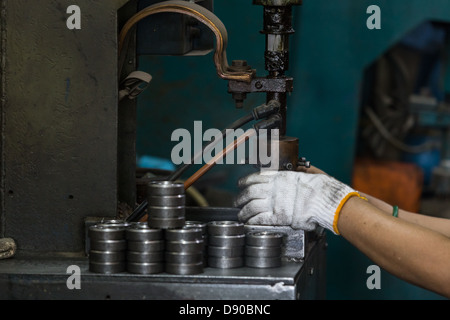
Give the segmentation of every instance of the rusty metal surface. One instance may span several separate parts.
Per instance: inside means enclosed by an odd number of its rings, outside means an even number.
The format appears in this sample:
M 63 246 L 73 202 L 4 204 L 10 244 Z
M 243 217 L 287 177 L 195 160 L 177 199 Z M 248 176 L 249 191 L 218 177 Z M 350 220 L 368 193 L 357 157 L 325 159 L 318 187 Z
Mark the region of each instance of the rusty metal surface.
M 68 4 L 64 1 L 52 0 L 28 1 L 24 0 L 6 1 L 1 1 L 2 21 L 1 115 L 2 119 L 1 160 L 2 165 L 1 180 L 1 235 L 16 239 L 19 250 L 32 251 L 81 251 L 83 247 L 83 218 L 87 216 L 112 216 L 116 215 L 117 197 L 116 183 L 117 167 L 117 42 L 117 8 L 127 1 L 76 1 L 82 12 L 82 30 L 69 30 L 66 26 Z

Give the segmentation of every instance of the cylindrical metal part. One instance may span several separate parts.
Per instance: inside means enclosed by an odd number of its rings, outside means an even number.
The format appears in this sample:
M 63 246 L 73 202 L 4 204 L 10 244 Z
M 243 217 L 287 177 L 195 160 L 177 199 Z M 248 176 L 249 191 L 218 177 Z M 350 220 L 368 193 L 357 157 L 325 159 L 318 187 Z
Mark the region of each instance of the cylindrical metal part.
M 97 240 L 93 241 L 90 241 L 90 250 L 97 251 L 125 251 L 127 247 L 127 243 L 126 240 Z
M 149 206 L 148 209 L 148 213 L 150 218 L 169 219 L 185 217 L 185 206 L 169 207 L 163 207 Z
M 191 275 L 203 273 L 204 269 L 203 262 L 198 262 L 200 263 L 190 264 L 186 264 L 166 263 L 165 266 L 165 270 L 167 273 L 181 275 Z
M 203 253 L 204 245 L 204 244 L 203 240 L 195 240 L 193 241 L 166 241 L 166 251 L 171 252 L 192 253 Z
M 277 246 L 271 247 L 264 247 L 248 246 L 249 245 L 245 246 L 245 253 L 246 257 L 258 257 L 265 258 L 280 257 L 282 253 L 281 250 L 281 246 L 275 247 Z
M 226 258 L 235 257 L 242 257 L 244 253 L 244 246 L 237 246 L 221 247 L 213 246 L 209 245 L 207 249 L 208 255 L 211 257 L 228 257 Z
M 160 262 L 150 263 L 144 263 L 132 262 L 128 261 L 126 265 L 126 270 L 131 273 L 136 274 L 155 274 L 162 273 L 164 270 L 164 263 Z
M 153 240 L 151 241 L 128 241 L 127 245 L 128 251 L 139 252 L 152 252 L 163 251 L 165 246 L 164 240 Z
M 244 258 L 242 257 L 234 257 L 230 258 L 224 257 L 210 257 L 212 256 L 208 257 L 208 266 L 214 268 L 226 269 L 237 268 L 244 266 Z
M 88 234 L 89 238 L 92 240 L 121 240 L 125 239 L 125 227 L 120 227 L 105 225 L 101 224 L 103 225 L 96 225 L 89 227 Z
M 126 257 L 128 262 L 145 263 L 150 263 L 163 262 L 164 260 L 164 251 L 146 252 L 141 252 L 127 251 Z
M 104 263 L 90 261 L 89 264 L 89 269 L 91 272 L 105 274 L 111 274 L 120 273 L 126 271 L 126 265 L 125 261 L 115 262 L 102 262 Z
M 173 196 L 185 194 L 185 191 L 184 184 L 170 181 L 153 181 L 147 184 L 147 196 Z
M 166 229 L 173 228 L 182 228 L 185 224 L 185 217 L 171 218 L 161 218 L 149 217 L 148 221 L 148 225 L 152 228 Z
M 166 263 L 181 264 L 196 264 L 202 262 L 203 262 L 203 253 L 192 253 L 174 252 L 170 252 L 166 251 L 165 254 L 165 259 Z
M 163 239 L 163 231 L 160 229 L 150 228 L 147 223 L 140 223 L 138 224 L 134 224 L 130 226 L 126 229 L 126 239 L 129 241 L 148 241 L 159 240 Z
M 243 235 L 227 236 L 213 236 L 209 235 L 208 238 L 208 245 L 211 246 L 223 247 L 238 246 L 244 246 L 245 244 L 245 234 L 241 234 Z
M 183 227 L 185 228 L 177 229 L 169 229 L 165 230 L 165 239 L 169 241 L 183 241 L 181 240 L 188 241 L 203 240 L 203 236 L 202 231 L 200 228 L 195 228 Z
M 263 247 L 280 247 L 282 244 L 284 235 L 282 233 L 278 233 L 265 231 L 260 231 L 262 232 L 250 232 L 246 234 L 246 243 L 248 246 Z
M 256 268 L 272 268 L 279 267 L 282 265 L 282 261 L 281 256 L 277 257 L 254 257 L 246 256 L 245 259 L 245 265 L 249 267 Z
M 180 195 L 166 196 L 148 196 L 147 198 L 148 204 L 149 206 L 162 207 L 172 207 L 185 206 L 185 195 L 183 194 L 178 194 Z
M 101 225 L 106 225 L 118 227 L 128 227 L 131 223 L 124 220 L 116 219 L 105 219 L 96 224 Z
M 102 263 L 107 262 L 116 262 L 125 261 L 126 255 L 125 256 L 125 251 L 97 251 L 91 250 L 89 253 L 89 261 L 92 262 Z
M 206 234 L 207 232 L 207 224 L 206 222 L 196 221 L 186 221 L 185 223 L 185 227 L 188 228 L 199 228 L 202 230 L 202 234 Z
M 213 221 L 209 223 L 208 222 L 207 228 L 208 226 L 208 234 L 212 236 L 218 235 L 219 236 L 234 236 L 244 234 L 245 231 L 244 224 L 240 222 L 234 221 Z

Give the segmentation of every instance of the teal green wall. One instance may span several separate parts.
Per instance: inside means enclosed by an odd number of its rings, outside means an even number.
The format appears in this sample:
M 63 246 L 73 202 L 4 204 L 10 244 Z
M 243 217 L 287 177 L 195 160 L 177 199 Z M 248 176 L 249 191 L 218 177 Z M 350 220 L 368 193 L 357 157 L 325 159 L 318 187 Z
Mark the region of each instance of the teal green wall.
M 300 155 L 308 158 L 314 164 L 346 183 L 350 183 L 355 150 L 360 98 L 359 94 L 365 68 L 405 34 L 424 20 L 448 20 L 450 16 L 450 2 L 446 0 L 427 1 L 425 5 L 423 0 L 370 0 L 304 0 L 303 6 L 295 8 L 294 26 L 297 31 L 291 42 L 291 68 L 288 73 L 295 78 L 294 91 L 288 99 L 288 135 L 300 137 Z M 192 129 L 194 120 L 202 120 L 205 128 L 222 128 L 265 100 L 265 96 L 258 94 L 249 94 L 245 110 L 237 110 L 227 90 L 227 83 L 216 76 L 211 54 L 200 57 L 140 57 L 140 69 L 151 73 L 154 79 L 149 89 L 139 98 L 137 153 L 169 158 L 174 143 L 169 141 L 172 131 L 178 128 Z M 368 290 L 366 286 L 366 268 L 373 263 L 340 237 L 329 235 L 327 292 L 329 299 L 437 299 L 439 296 L 405 283 L 383 272 L 381 290 Z M 215 12 L 227 28 L 229 35 L 228 59 L 246 59 L 259 75 L 265 75 L 263 55 L 264 49 L 264 36 L 258 32 L 262 29 L 262 8 L 251 4 L 251 0 L 215 0 Z M 230 166 L 218 166 L 208 173 L 211 177 L 225 172 L 226 179 L 220 186 L 237 193 L 236 182 L 239 177 L 253 171 L 248 166 Z M 370 30 L 366 29 L 367 7 L 374 4 L 381 8 L 382 30 Z

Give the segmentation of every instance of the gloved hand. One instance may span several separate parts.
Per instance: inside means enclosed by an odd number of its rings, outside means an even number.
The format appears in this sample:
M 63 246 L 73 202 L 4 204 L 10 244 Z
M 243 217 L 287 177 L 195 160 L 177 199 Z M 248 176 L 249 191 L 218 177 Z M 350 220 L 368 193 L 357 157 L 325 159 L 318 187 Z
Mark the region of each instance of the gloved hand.
M 315 229 L 319 225 L 339 235 L 337 224 L 340 211 L 347 200 L 353 196 L 360 196 L 357 192 L 345 184 L 325 174 L 314 174 L 301 172 L 283 171 L 263 171 L 239 180 L 239 186 L 244 189 L 237 198 L 236 205 L 242 208 L 238 216 L 241 221 L 250 224 L 286 226 L 290 226 L 295 229 L 310 231 Z

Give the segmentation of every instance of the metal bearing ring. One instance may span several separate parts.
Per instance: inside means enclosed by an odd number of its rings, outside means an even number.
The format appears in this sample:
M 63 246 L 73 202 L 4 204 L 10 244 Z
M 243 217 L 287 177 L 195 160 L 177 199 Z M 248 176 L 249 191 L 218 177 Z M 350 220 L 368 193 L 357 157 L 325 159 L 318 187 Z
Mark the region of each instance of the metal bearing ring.
M 244 246 L 245 244 L 245 236 L 243 233 L 242 235 L 228 236 L 208 236 L 208 244 L 211 246 L 223 247 L 240 246 Z
M 244 253 L 244 246 L 234 246 L 226 247 L 208 246 L 207 251 L 209 256 L 214 257 L 225 257 L 229 258 L 234 257 L 242 257 Z
M 177 218 L 184 217 L 185 215 L 185 207 L 183 206 L 174 207 L 166 206 L 168 207 L 163 207 L 149 206 L 148 209 L 149 217 L 154 218 L 166 219 L 167 218 Z
M 246 237 L 246 241 L 247 245 L 259 247 L 264 247 L 281 246 L 282 244 L 284 235 L 282 233 L 278 233 L 265 231 L 260 231 L 262 232 L 253 232 L 247 233 Z
M 155 263 L 143 263 L 131 262 L 127 262 L 126 266 L 126 270 L 131 273 L 136 274 L 155 274 L 162 273 L 164 270 L 164 263 L 159 262 Z
M 203 238 L 202 230 L 198 228 L 191 228 L 183 227 L 185 228 L 177 229 L 167 229 L 165 232 L 165 239 L 169 241 L 182 241 L 180 240 L 189 241 L 202 240 Z
M 193 253 L 203 253 L 204 245 L 204 244 L 203 240 L 196 240 L 192 241 L 167 241 L 166 244 L 166 251 L 172 252 Z
M 129 226 L 126 230 L 126 239 L 129 241 L 148 241 L 159 240 L 163 239 L 163 234 L 161 229 L 158 229 L 150 228 L 147 223 L 139 223 Z
M 126 250 L 127 244 L 126 240 L 97 240 L 93 241 L 90 241 L 90 250 L 97 251 L 122 251 Z
M 155 240 L 151 241 L 128 241 L 128 242 L 127 246 L 129 251 L 138 252 L 154 252 L 163 251 L 164 249 L 164 240 Z
M 162 229 L 177 228 L 181 228 L 184 226 L 185 222 L 185 217 L 171 218 L 158 218 L 152 217 L 150 216 L 148 220 L 148 225 L 152 228 Z
M 203 262 L 198 262 L 200 263 L 190 264 L 182 264 L 170 263 L 166 263 L 165 268 L 166 273 L 181 275 L 191 275 L 203 273 L 204 269 Z
M 248 246 L 249 245 L 245 246 L 245 254 L 246 256 L 255 257 L 267 258 L 272 257 L 280 257 L 282 253 L 281 250 L 281 246 L 275 247 L 264 247 Z
M 208 257 L 208 266 L 214 268 L 226 269 L 237 268 L 244 266 L 244 258 L 242 257 L 225 258 L 221 257 Z
M 147 195 L 150 196 L 171 196 L 185 194 L 185 191 L 184 184 L 170 181 L 153 181 L 147 184 Z
M 172 207 L 185 206 L 185 195 L 183 194 L 178 194 L 180 195 L 166 196 L 148 196 L 147 199 L 149 206 L 164 207 Z
M 106 225 L 118 227 L 128 227 L 131 223 L 124 220 L 116 219 L 107 219 L 99 222 L 98 225 Z
M 96 225 L 89 227 L 88 234 L 90 239 L 93 240 L 121 240 L 125 239 L 125 227 L 118 227 L 110 225 L 106 225 L 102 224 L 103 225 Z
M 128 262 L 145 263 L 150 263 L 163 262 L 164 260 L 164 252 L 162 251 L 148 252 L 143 252 L 127 251 L 126 257 Z
M 216 235 L 225 236 L 223 235 L 231 236 L 243 234 L 245 233 L 244 224 L 239 222 L 233 221 L 214 221 L 208 223 L 208 234 L 211 235 Z
M 202 253 L 194 253 L 172 252 L 167 252 L 166 250 L 165 255 L 165 259 L 166 263 L 181 264 L 196 264 L 202 262 L 204 258 Z
M 125 251 L 97 251 L 91 250 L 89 253 L 89 258 L 90 262 L 104 263 L 105 262 L 116 262 L 125 261 Z
M 271 268 L 280 267 L 282 263 L 281 260 L 281 256 L 277 257 L 252 257 L 246 256 L 245 259 L 245 265 L 249 267 L 256 268 Z
M 185 227 L 188 228 L 199 228 L 202 230 L 202 234 L 207 234 L 207 223 L 198 221 L 186 221 L 185 223 Z

